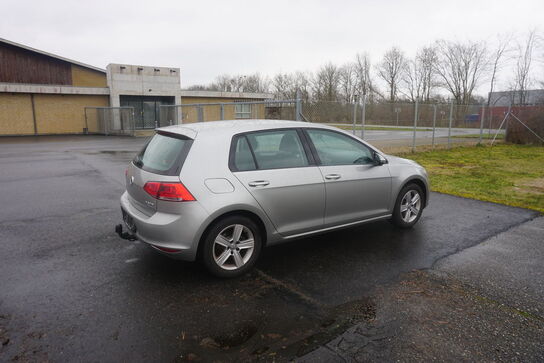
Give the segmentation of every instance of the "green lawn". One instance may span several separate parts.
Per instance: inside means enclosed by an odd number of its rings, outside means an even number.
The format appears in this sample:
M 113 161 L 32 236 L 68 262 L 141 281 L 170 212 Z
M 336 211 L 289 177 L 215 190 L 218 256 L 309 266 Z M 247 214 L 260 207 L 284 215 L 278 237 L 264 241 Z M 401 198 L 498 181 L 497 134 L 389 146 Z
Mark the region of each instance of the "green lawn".
M 469 134 L 465 135 L 457 135 L 451 137 L 453 138 L 470 138 L 479 139 L 480 135 L 481 134 Z M 482 139 L 485 140 L 493 140 L 493 139 L 495 136 L 495 134 L 489 134 L 484 132 L 482 135 Z M 498 134 L 496 138 L 496 140 L 500 140 L 504 139 L 505 135 L 503 134 Z
M 407 153 L 400 155 L 417 161 L 426 168 L 430 176 L 432 190 L 455 195 L 514 206 L 533 209 L 544 213 L 544 147 L 538 146 L 499 144 L 495 146 L 483 146 L 461 147 L 445 150 L 428 151 L 417 153 Z

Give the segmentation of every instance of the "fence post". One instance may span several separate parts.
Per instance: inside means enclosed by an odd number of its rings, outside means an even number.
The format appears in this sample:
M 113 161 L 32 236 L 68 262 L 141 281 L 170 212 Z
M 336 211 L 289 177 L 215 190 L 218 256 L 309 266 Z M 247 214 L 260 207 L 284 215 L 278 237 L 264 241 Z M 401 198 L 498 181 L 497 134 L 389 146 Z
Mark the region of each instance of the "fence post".
M 482 103 L 481 111 L 481 115 L 480 130 L 479 140 L 479 144 L 482 144 L 483 134 L 484 119 L 485 115 L 485 107 Z
M 224 105 L 222 102 L 220 105 L 220 120 L 224 120 Z
M 434 105 L 433 106 L 433 122 L 432 139 L 432 149 L 434 149 L 435 143 L 435 136 L 436 120 L 436 116 L 437 108 L 436 104 Z
M 488 127 L 488 137 L 490 138 L 492 131 L 491 133 L 492 124 L 493 114 L 492 107 L 488 106 L 488 120 L 489 118 Z
M 367 95 L 365 94 L 363 95 L 362 112 L 362 122 L 361 127 L 362 125 L 361 134 L 361 139 L 365 140 L 364 139 L 365 128 L 366 116 L 366 105 Z
M 101 109 L 102 113 L 102 117 L 104 124 L 104 134 L 107 136 L 109 133 L 109 127 L 108 127 L 110 122 L 111 122 L 110 118 L 106 118 L 106 109 L 104 108 Z
M 301 94 L 299 89 L 297 89 L 296 94 L 295 113 L 295 120 L 297 121 L 301 121 L 302 107 L 301 98 Z
M 452 99 L 450 102 L 450 111 L 449 118 L 448 137 L 448 149 L 451 148 L 451 131 L 453 115 L 453 110 L 454 104 Z
M 355 135 L 356 127 L 356 119 L 358 102 L 357 95 L 354 96 L 353 114 L 352 131 L 353 135 Z
M 418 109 L 419 105 L 418 103 L 418 99 L 416 99 L 415 104 L 414 124 L 413 127 L 413 135 L 412 152 L 415 152 L 416 146 L 416 134 L 418 115 Z
M 84 108 L 85 122 L 85 128 L 83 129 L 83 133 L 86 134 L 88 134 L 88 122 L 87 111 L 87 107 Z

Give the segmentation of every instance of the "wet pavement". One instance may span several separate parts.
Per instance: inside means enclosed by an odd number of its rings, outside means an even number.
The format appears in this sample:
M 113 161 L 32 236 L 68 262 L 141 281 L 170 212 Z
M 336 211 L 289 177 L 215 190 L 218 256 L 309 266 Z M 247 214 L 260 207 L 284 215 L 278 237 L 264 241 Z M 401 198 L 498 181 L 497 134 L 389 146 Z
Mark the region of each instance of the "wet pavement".
M 376 288 L 399 280 L 403 274 L 413 270 L 429 268 L 440 259 L 470 247 L 536 216 L 531 211 L 433 193 L 420 223 L 413 230 L 401 231 L 384 222 L 322 235 L 267 249 L 253 272 L 239 279 L 219 280 L 208 275 L 198 264 L 173 261 L 155 253 L 140 243 L 121 240 L 113 232 L 113 226 L 121 221 L 118 199 L 123 191 L 124 171 L 127 163 L 146 140 L 139 138 L 74 136 L 67 137 L 11 138 L 0 139 L 0 341 L 0 360 L 104 361 L 236 360 L 284 360 L 303 355 L 358 322 L 375 315 L 377 300 L 372 295 Z

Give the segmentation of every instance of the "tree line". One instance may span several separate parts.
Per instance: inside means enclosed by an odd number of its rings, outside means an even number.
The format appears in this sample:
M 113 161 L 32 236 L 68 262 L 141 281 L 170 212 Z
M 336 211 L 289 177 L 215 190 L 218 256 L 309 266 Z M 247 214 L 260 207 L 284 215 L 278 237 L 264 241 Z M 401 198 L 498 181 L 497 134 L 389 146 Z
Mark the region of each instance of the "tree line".
M 438 40 L 427 46 L 418 49 L 414 57 L 407 57 L 404 51 L 396 46 L 386 51 L 376 63 L 372 63 L 370 54 L 365 52 L 357 54 L 352 61 L 339 65 L 330 62 L 323 65 L 314 72 L 302 71 L 275 74 L 271 77 L 265 77 L 257 73 L 246 75 L 220 75 L 209 85 L 195 85 L 186 89 L 191 90 L 273 93 L 277 99 L 294 99 L 298 89 L 304 101 L 321 102 L 335 102 L 352 103 L 363 95 L 370 101 L 403 102 L 414 102 L 418 100 L 425 102 L 445 101 L 448 97 L 457 104 L 482 103 L 490 102 L 488 95 L 484 97 L 474 92 L 485 88 L 488 94 L 496 90 L 498 80 L 502 80 L 508 90 L 516 91 L 516 103 L 525 104 L 527 92 L 531 87 L 544 87 L 544 50 L 542 39 L 536 30 L 532 30 L 520 39 L 515 41 L 512 35 L 498 35 L 496 42 Z

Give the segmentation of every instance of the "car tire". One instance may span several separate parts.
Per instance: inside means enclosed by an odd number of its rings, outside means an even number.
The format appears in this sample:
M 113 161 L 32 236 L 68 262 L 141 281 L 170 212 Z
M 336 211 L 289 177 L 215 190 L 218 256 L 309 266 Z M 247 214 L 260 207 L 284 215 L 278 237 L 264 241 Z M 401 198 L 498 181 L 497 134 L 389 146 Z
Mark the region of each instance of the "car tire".
M 399 193 L 396 200 L 391 221 L 396 226 L 400 228 L 411 228 L 417 223 L 421 216 L 423 211 L 423 207 L 425 204 L 425 197 L 422 188 L 418 185 L 414 183 L 410 183 L 403 187 Z M 415 203 L 413 199 L 417 199 Z M 416 209 L 418 213 L 415 213 Z
M 218 277 L 225 278 L 232 278 L 242 275 L 252 268 L 256 262 L 261 252 L 263 239 L 259 228 L 253 220 L 244 216 L 229 216 L 214 223 L 208 231 L 203 241 L 202 254 L 202 259 L 205 266 L 210 273 Z

